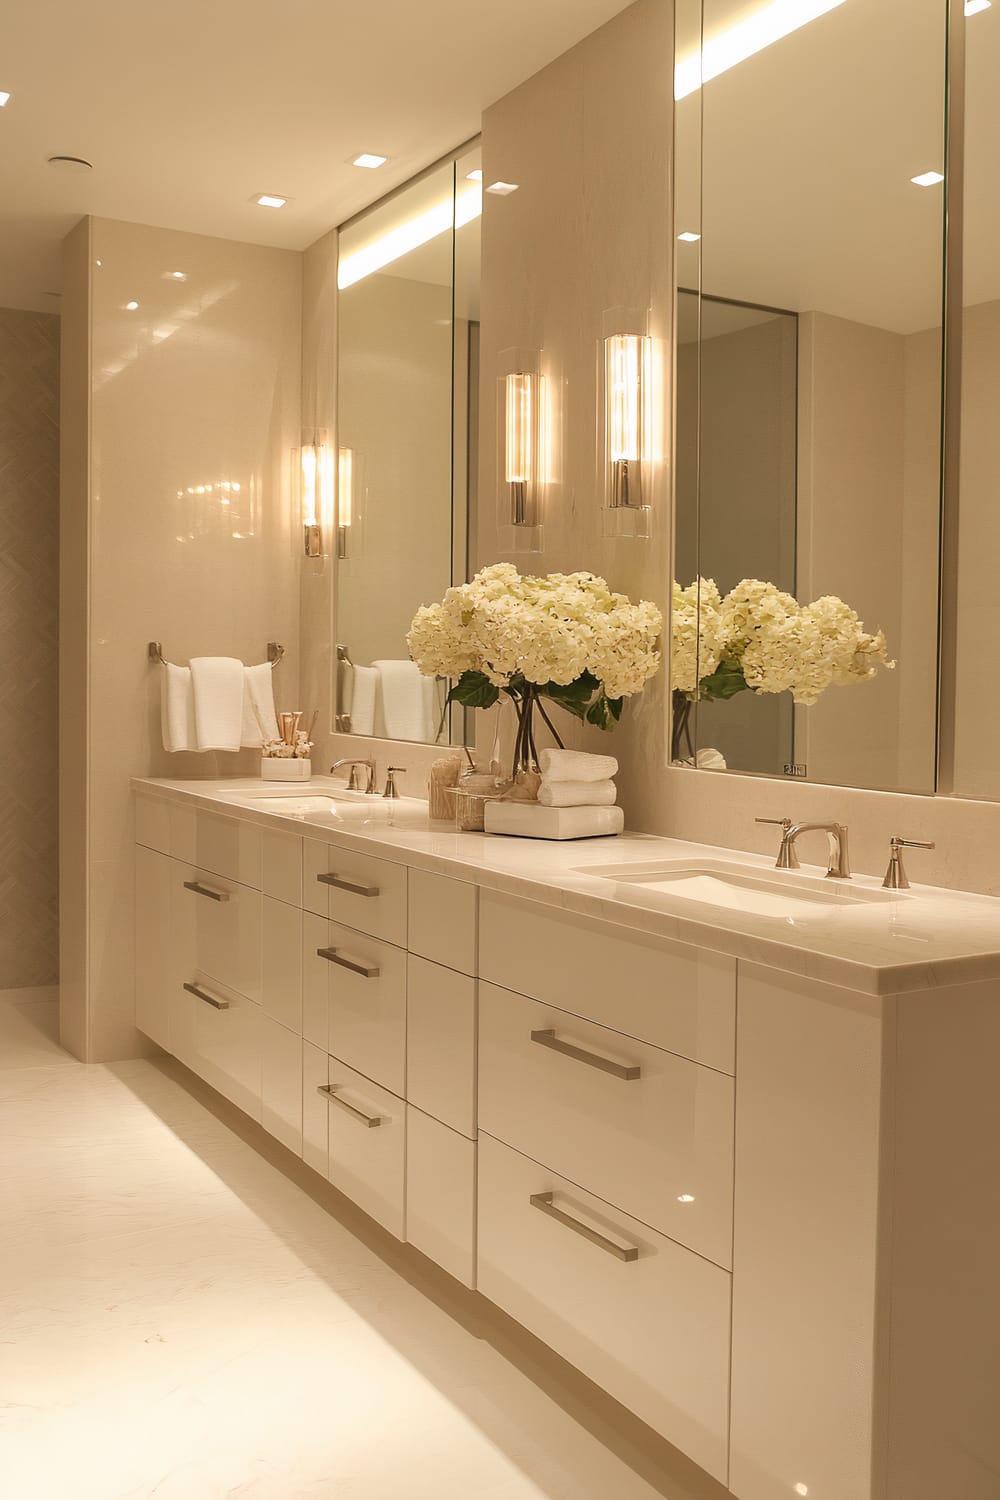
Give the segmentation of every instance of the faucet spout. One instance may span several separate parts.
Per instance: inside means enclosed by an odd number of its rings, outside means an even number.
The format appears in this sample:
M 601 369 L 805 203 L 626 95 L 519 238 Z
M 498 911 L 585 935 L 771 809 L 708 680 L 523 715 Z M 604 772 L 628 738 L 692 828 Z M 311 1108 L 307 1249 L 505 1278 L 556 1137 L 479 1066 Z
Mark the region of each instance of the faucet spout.
M 794 867 L 788 863 L 794 856 L 796 842 L 803 833 L 817 831 L 826 833 L 829 841 L 829 854 L 827 878 L 850 879 L 848 845 L 848 828 L 836 822 L 826 823 L 796 823 L 784 831 L 777 867 L 782 868 Z

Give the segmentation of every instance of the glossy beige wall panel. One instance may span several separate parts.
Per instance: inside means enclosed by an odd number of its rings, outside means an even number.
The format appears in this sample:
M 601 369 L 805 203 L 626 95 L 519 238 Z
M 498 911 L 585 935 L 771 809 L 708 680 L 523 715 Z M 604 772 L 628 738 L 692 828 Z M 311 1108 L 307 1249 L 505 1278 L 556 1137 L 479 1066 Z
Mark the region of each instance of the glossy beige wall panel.
M 59 811 L 60 834 L 59 948 L 60 952 L 60 1033 L 62 1044 L 77 1057 L 88 1058 L 87 1004 L 88 942 L 88 734 L 89 526 L 90 504 L 89 471 L 90 415 L 91 220 L 83 219 L 64 241 L 62 262 L 60 432 Z
M 93 270 L 90 618 L 90 968 L 90 1055 L 96 1059 L 130 1055 L 138 1044 L 132 1021 L 131 774 L 198 776 L 253 772 L 257 754 L 166 754 L 160 737 L 159 674 L 146 660 L 146 642 L 157 639 L 170 659 L 183 662 L 198 654 L 236 655 L 249 663 L 264 660 L 267 640 L 281 640 L 288 652 L 274 679 L 280 707 L 298 707 L 298 536 L 292 513 L 292 451 L 299 442 L 301 263 L 299 254 L 97 218 L 92 225 Z M 240 490 L 219 491 L 224 480 Z
M 871 1500 L 880 1141 L 883 1050 L 880 1000 L 742 963 L 739 972 L 733 1284 L 732 1413 L 730 1487 L 741 1500 L 775 1500 L 798 1493 L 848 1500 Z
M 337 278 L 338 232 L 334 229 L 304 251 L 302 310 L 302 419 L 304 427 L 324 429 L 333 445 L 337 443 Z M 323 538 L 324 556 L 314 559 L 300 558 L 301 691 L 303 702 L 319 708 L 313 756 L 315 767 L 325 772 L 338 755 L 367 752 L 336 748 L 332 735 L 334 719 L 333 687 L 335 670 L 333 594 L 336 574 L 335 539 L 332 531 Z

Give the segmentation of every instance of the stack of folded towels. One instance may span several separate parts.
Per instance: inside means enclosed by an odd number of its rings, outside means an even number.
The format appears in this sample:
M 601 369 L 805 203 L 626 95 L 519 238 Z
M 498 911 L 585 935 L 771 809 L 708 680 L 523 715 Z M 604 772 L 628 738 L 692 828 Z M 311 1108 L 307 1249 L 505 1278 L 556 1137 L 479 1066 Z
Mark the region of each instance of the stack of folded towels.
M 616 804 L 616 789 L 613 779 L 618 770 L 618 763 L 615 757 L 561 749 L 543 749 L 539 755 L 539 767 L 542 777 L 537 800 L 544 807 L 610 807 Z

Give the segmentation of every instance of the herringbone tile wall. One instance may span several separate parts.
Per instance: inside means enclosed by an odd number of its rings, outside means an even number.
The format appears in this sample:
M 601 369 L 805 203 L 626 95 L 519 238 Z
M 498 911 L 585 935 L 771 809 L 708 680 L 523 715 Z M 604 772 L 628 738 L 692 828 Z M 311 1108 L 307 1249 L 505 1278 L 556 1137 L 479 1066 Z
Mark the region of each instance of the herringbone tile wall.
M 0 308 L 0 990 L 53 984 L 58 970 L 58 825 L 57 734 L 59 481 L 58 385 L 59 320 L 56 316 Z

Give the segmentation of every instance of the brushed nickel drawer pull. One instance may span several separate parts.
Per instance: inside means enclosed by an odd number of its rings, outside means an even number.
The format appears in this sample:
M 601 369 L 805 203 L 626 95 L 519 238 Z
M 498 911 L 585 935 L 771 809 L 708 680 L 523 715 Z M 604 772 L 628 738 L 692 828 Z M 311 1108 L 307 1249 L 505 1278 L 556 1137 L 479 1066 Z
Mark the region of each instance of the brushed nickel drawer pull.
M 562 1040 L 556 1036 L 554 1029 L 533 1030 L 530 1034 L 531 1041 L 626 1081 L 638 1080 L 641 1076 L 641 1068 L 637 1065 L 624 1065 Z
M 332 873 L 319 873 L 316 878 L 320 882 L 348 892 L 370 898 L 379 896 L 380 890 L 378 886 L 372 886 L 359 882 L 353 881 Z
M 357 962 L 342 956 L 336 948 L 330 947 L 316 949 L 317 956 L 360 975 L 367 979 L 378 977 L 381 969 L 376 965 L 369 965 L 362 962 Z
M 230 1002 L 218 999 L 191 982 L 183 982 L 183 989 L 214 1008 L 220 1011 L 230 1008 Z
M 557 1207 L 553 1203 L 553 1191 L 530 1195 L 530 1205 L 550 1217 L 616 1258 L 624 1262 L 635 1262 L 638 1258 L 639 1252 L 636 1246 L 623 1247 Z
M 226 891 L 219 891 L 201 884 L 197 881 L 183 881 L 183 887 L 188 890 L 217 902 L 227 902 L 230 898 L 230 893 Z
M 316 1091 L 330 1102 L 337 1105 L 368 1128 L 376 1128 L 382 1125 L 382 1116 L 370 1116 L 341 1097 L 338 1091 L 339 1086 L 327 1085 L 319 1085 Z

